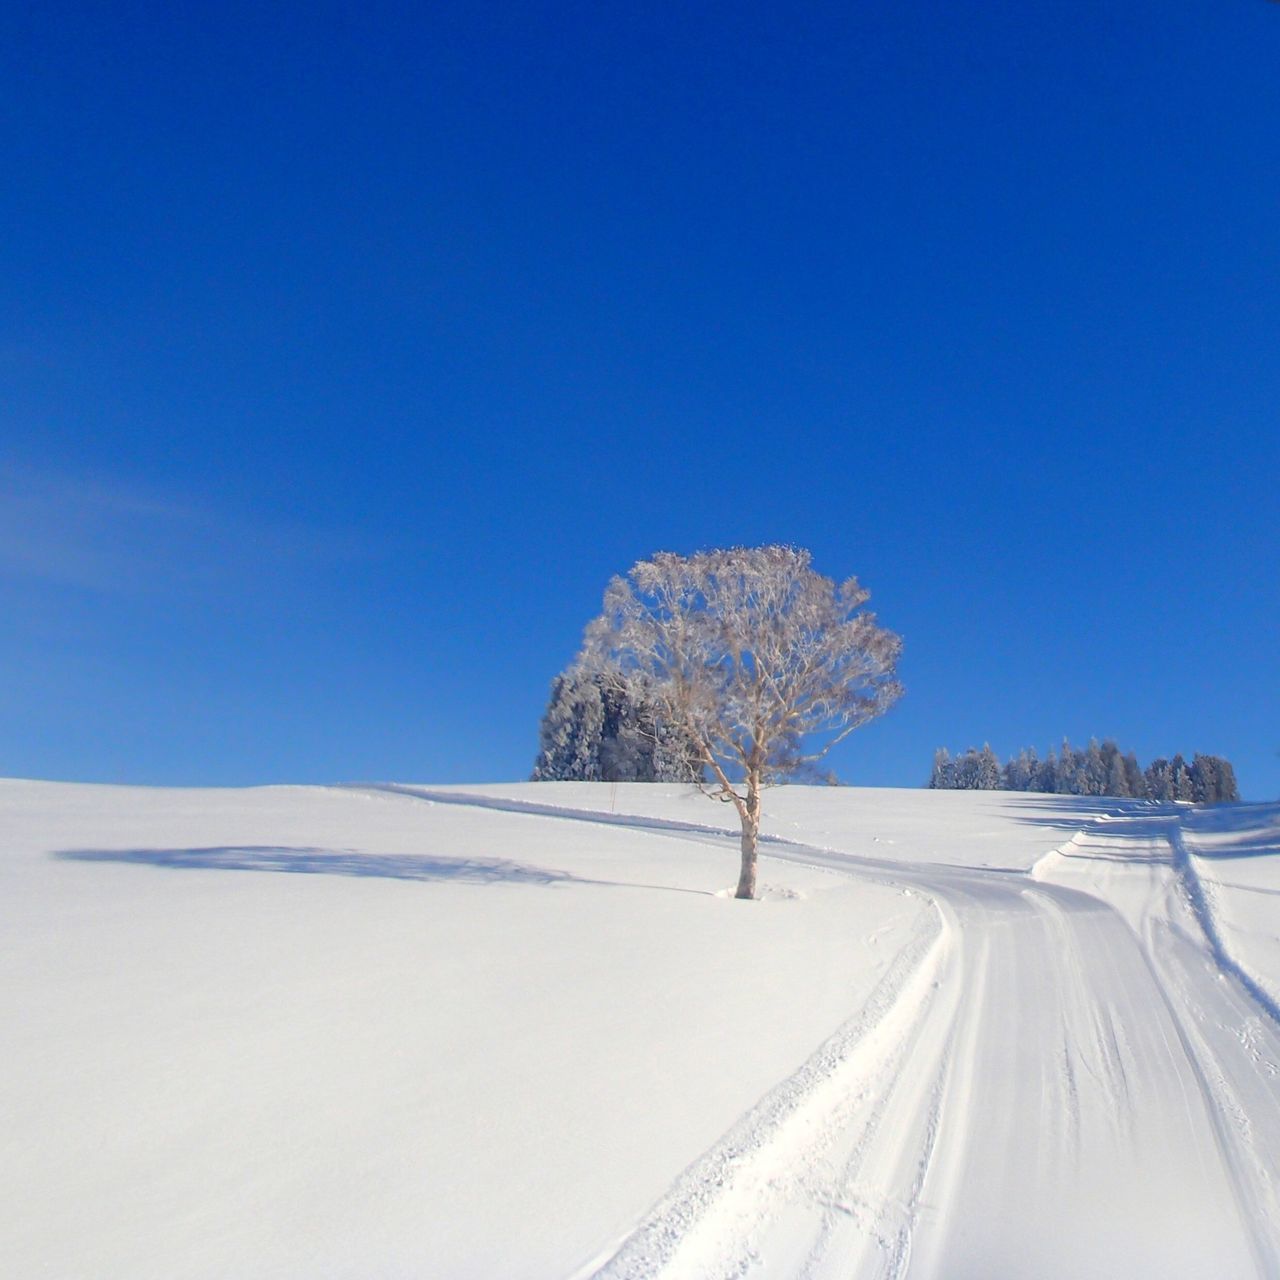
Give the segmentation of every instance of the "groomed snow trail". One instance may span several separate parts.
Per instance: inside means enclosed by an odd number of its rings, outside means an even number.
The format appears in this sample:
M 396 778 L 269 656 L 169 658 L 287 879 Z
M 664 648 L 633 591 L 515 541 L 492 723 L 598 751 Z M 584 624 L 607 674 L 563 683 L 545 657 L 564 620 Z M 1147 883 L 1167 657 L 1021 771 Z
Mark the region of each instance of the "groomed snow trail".
M 1221 954 L 1177 837 L 1177 817 L 1099 821 L 1029 874 L 868 859 L 773 839 L 765 855 L 820 866 L 921 894 L 936 906 L 936 928 L 920 933 L 890 967 L 869 1002 L 684 1174 L 629 1235 L 579 1272 L 582 1277 L 948 1277 L 1266 1277 L 1280 1275 L 1280 1029 L 1257 988 Z M 700 840 L 727 836 L 688 824 L 397 787 L 419 796 L 579 821 L 605 821 Z

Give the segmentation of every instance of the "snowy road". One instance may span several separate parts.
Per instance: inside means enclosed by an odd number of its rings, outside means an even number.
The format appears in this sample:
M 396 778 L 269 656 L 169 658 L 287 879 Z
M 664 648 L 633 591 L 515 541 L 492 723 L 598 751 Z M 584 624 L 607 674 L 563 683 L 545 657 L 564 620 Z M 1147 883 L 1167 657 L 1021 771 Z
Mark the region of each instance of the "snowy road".
M 1233 1160 L 1220 1135 L 1220 1103 L 1136 939 L 1119 915 L 1095 898 L 1053 887 L 1034 889 L 973 881 L 940 887 L 958 920 L 961 941 L 954 973 L 956 1017 L 947 1033 L 954 1043 L 934 1150 L 922 1192 L 923 1207 L 911 1260 L 922 1275 L 977 1276 L 1028 1274 L 1042 1276 L 1249 1275 L 1262 1259 Z
M 1178 820 L 1119 819 L 1097 822 L 1030 873 L 860 858 L 775 839 L 767 854 L 902 887 L 934 902 L 937 926 L 905 949 L 866 1007 L 678 1180 L 669 1194 L 618 1248 L 583 1269 L 583 1276 L 950 1277 L 1243 1277 L 1280 1275 L 1280 1030 L 1255 991 L 1215 960 L 1171 837 Z M 653 820 L 602 814 L 601 821 L 645 827 Z M 490 801 L 518 811 L 520 801 Z

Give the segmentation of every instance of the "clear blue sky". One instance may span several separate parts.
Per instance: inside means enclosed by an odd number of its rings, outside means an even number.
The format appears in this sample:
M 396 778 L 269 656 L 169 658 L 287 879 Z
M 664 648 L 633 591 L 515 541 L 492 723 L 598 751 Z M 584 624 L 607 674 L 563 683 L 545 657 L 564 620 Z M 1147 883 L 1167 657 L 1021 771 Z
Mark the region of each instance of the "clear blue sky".
M 609 576 L 650 552 L 780 540 L 812 548 L 819 569 L 868 584 L 882 621 L 904 635 L 906 697 L 888 717 L 854 735 L 835 763 L 852 783 L 918 785 L 937 745 L 1014 748 L 1111 735 L 1143 757 L 1196 749 L 1229 755 L 1250 798 L 1280 795 L 1280 534 L 1280 5 L 1262 0 L 713 5 L 63 4 L 4 5 L 0 34 L 0 774 L 163 783 L 354 779 L 491 780 L 528 775 L 549 680 L 572 656 Z

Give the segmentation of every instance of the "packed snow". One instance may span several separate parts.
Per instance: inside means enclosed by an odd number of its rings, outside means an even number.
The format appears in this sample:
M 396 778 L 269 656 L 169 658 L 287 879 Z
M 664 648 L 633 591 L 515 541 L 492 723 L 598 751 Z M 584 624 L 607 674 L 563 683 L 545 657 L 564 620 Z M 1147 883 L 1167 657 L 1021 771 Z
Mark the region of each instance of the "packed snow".
M 1280 806 L 1177 807 L 1023 794 L 786 787 L 767 793 L 759 902 L 736 902 L 734 814 L 687 787 L 566 783 L 437 788 L 401 785 L 164 790 L 0 781 L 0 1254 L 10 1275 L 78 1278 L 657 1277 L 1258 1277 L 1280 1275 Z

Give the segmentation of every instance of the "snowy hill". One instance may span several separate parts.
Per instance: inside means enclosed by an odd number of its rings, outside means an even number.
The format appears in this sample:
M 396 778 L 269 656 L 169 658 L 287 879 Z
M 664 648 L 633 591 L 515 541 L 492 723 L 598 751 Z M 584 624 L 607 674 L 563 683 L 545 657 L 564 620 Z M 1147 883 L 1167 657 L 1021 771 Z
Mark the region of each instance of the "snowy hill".
M 1280 806 L 1239 806 L 1203 811 L 1020 794 L 789 788 L 767 794 L 760 903 L 730 901 L 737 863 L 731 813 L 685 788 L 610 784 L 159 790 L 0 781 L 0 1252 L 11 1275 L 107 1278 L 721 1276 L 1277 1276 L 1280 1267 Z

